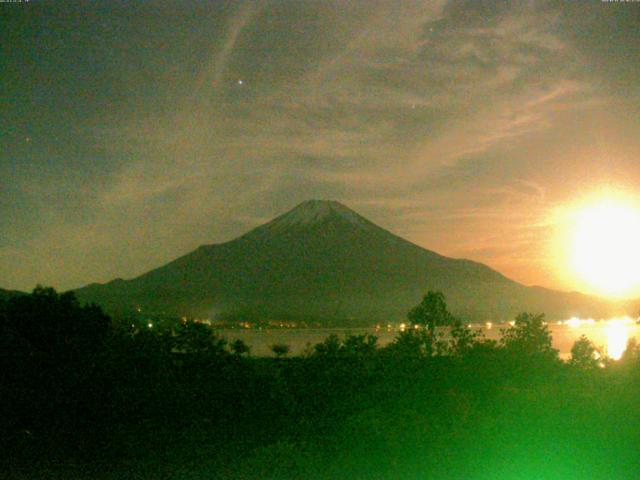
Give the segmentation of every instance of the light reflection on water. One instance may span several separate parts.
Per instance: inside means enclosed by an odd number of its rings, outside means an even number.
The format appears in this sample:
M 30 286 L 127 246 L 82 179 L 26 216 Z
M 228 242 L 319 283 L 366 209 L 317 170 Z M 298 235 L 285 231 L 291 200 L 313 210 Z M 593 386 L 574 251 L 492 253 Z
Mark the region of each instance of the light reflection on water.
M 611 358 L 615 360 L 619 360 L 626 349 L 629 338 L 629 333 L 630 325 L 627 323 L 616 321 L 611 321 L 606 328 L 607 345 L 606 354 Z
M 592 342 L 599 346 L 605 355 L 614 360 L 619 360 L 625 352 L 631 334 L 635 335 L 638 329 L 636 323 L 629 317 L 620 317 L 601 322 L 600 328 L 594 329 L 589 329 L 585 334 Z M 595 321 L 592 319 L 585 320 L 574 317 L 563 323 L 572 328 L 583 329 L 587 326 L 595 325 Z M 604 340 L 604 343 L 598 343 L 598 339 Z
M 615 360 L 621 358 L 630 339 L 634 337 L 640 338 L 640 326 L 631 319 L 626 317 L 602 321 L 574 318 L 561 322 L 547 324 L 553 339 L 553 347 L 559 350 L 561 358 L 568 359 L 574 342 L 583 334 L 604 354 Z M 290 355 L 298 355 L 304 352 L 308 345 L 314 345 L 321 342 L 333 333 L 342 338 L 346 335 L 368 333 L 378 336 L 378 345 L 383 346 L 392 342 L 399 332 L 400 327 L 387 332 L 386 328 L 377 331 L 373 328 L 317 328 L 315 329 L 267 329 L 263 330 L 247 329 L 225 329 L 218 332 L 229 340 L 241 339 L 251 347 L 251 354 L 255 356 L 272 356 L 270 346 L 279 342 L 291 346 Z M 509 328 L 509 324 L 490 323 L 472 325 L 473 330 L 482 330 L 486 338 L 496 340 L 500 338 L 502 329 Z

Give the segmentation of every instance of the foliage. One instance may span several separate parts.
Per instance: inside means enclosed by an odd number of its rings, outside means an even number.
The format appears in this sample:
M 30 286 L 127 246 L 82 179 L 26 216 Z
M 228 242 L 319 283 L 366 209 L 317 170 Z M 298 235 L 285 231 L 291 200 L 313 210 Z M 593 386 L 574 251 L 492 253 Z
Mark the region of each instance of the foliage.
M 290 349 L 289 345 L 283 344 L 275 344 L 271 346 L 271 349 L 274 354 L 277 358 L 282 358 L 288 355 L 290 351 Z
M 15 357 L 2 353 L 0 443 L 14 478 L 212 478 L 407 478 L 534 478 L 542 470 L 550 478 L 566 478 L 578 471 L 580 478 L 636 478 L 640 414 L 640 377 L 637 373 L 638 350 L 632 343 L 620 363 L 628 362 L 625 368 L 603 368 L 592 376 L 547 360 L 554 352 L 542 316 L 520 315 L 499 347 L 459 323 L 453 325 L 448 340 L 427 328 L 407 329 L 388 347 L 380 349 L 373 335 L 332 336 L 314 347 L 313 358 L 250 358 L 240 361 L 224 351 L 244 355 L 243 343 L 232 342 L 229 346 L 204 324 L 184 324 L 169 335 L 147 328 L 131 333 L 102 334 L 100 355 L 77 354 L 60 369 L 57 363 L 40 361 L 48 355 L 20 336 L 28 354 L 16 355 L 17 322 L 6 307 L 1 309 L 3 345 L 10 346 Z M 592 346 L 584 339 L 577 341 L 572 361 L 591 360 Z M 534 368 L 522 369 L 504 352 L 525 356 Z M 58 294 L 46 296 L 49 309 L 61 308 Z M 186 357 L 205 358 L 203 362 L 175 361 Z M 75 305 L 73 315 L 82 317 L 83 307 Z M 42 310 L 42 305 L 33 300 L 26 305 Z M 543 365 L 545 376 L 535 374 Z M 63 325 L 79 321 L 67 318 Z M 407 363 L 405 354 L 416 358 Z
M 552 347 L 552 338 L 548 328 L 544 320 L 544 314 L 533 314 L 524 312 L 519 314 L 516 318 L 514 324 L 510 327 L 501 331 L 502 335 L 500 342 L 501 346 L 508 352 L 513 354 L 520 358 L 526 359 L 534 356 L 551 360 L 558 360 L 558 351 Z
M 345 338 L 340 349 L 341 354 L 348 356 L 368 356 L 374 354 L 377 349 L 377 338 L 375 335 L 367 334 L 362 334 L 358 335 L 350 335 Z
M 464 356 L 469 354 L 473 350 L 478 348 L 478 346 L 482 341 L 484 336 L 482 332 L 478 330 L 473 330 L 464 325 L 460 321 L 456 321 L 450 331 L 450 339 L 448 347 L 449 354 L 459 356 Z
M 342 340 L 336 335 L 332 334 L 322 342 L 314 346 L 313 356 L 328 357 L 364 357 L 373 355 L 378 351 L 377 338 L 375 335 L 368 334 L 348 335 Z
M 445 326 L 453 324 L 453 317 L 448 310 L 445 299 L 444 294 L 438 291 L 429 291 L 424 296 L 421 302 L 409 311 L 408 316 L 409 322 L 414 325 L 424 326 L 433 333 L 438 326 Z
M 315 354 L 317 356 L 323 356 L 334 357 L 338 355 L 340 351 L 341 346 L 341 342 L 338 336 L 333 334 L 326 338 L 323 342 L 319 343 L 314 346 Z
M 625 349 L 619 360 L 615 361 L 608 359 L 604 362 L 610 367 L 613 367 L 618 370 L 640 378 L 640 347 L 638 344 L 636 337 L 630 337 L 628 341 Z
M 250 346 L 246 344 L 243 340 L 239 339 L 235 339 L 229 346 L 233 354 L 237 356 L 248 355 L 250 352 Z
M 8 300 L 4 309 L 3 329 L 12 333 L 28 344 L 28 348 L 34 352 L 57 355 L 79 350 L 88 351 L 97 349 L 105 340 L 110 330 L 111 320 L 95 305 L 81 306 L 72 291 L 60 294 L 52 288 L 37 286 L 30 295 L 15 296 Z
M 584 334 L 579 339 L 575 341 L 571 349 L 571 354 L 570 365 L 574 366 L 580 369 L 589 370 L 597 368 L 600 364 L 599 357 L 600 359 L 600 354 L 598 350 L 595 346 Z
M 179 324 L 172 338 L 172 350 L 179 353 L 195 355 L 223 355 L 227 353 L 225 348 L 227 343 L 225 339 L 218 336 L 215 333 L 210 327 L 204 324 L 191 321 L 186 321 Z
M 637 340 L 634 336 L 628 340 L 626 348 L 620 360 L 622 362 L 620 363 L 637 364 L 640 362 L 640 344 L 639 346 Z
M 103 410 L 98 401 L 105 398 L 106 383 L 98 381 L 112 342 L 110 318 L 96 305 L 80 305 L 72 291 L 60 294 L 53 289 L 37 286 L 31 294 L 12 297 L 2 306 L 0 330 L 0 389 L 3 393 L 1 402 L 0 431 L 21 427 L 29 431 L 36 425 L 40 426 L 59 423 L 58 429 L 65 424 L 75 425 L 79 422 L 94 421 L 96 415 Z
M 462 356 L 466 354 L 480 342 L 481 334 L 466 327 L 449 312 L 444 296 L 441 292 L 429 291 L 423 298 L 420 304 L 409 311 L 408 318 L 412 327 L 416 327 L 401 333 L 390 346 L 390 351 L 412 356 L 455 355 Z M 445 338 L 445 331 L 436 327 L 450 327 L 448 342 Z
M 436 355 L 443 355 L 447 353 L 448 347 L 442 331 L 434 331 L 422 328 L 420 329 L 411 328 L 399 333 L 392 343 L 387 346 L 386 350 L 389 354 L 405 357 L 430 357 Z
M 405 357 L 415 357 L 424 356 L 427 354 L 427 350 L 424 335 L 424 331 L 417 331 L 413 329 L 407 329 L 409 330 L 402 331 L 396 336 L 393 342 L 386 347 L 385 351 L 390 354 Z

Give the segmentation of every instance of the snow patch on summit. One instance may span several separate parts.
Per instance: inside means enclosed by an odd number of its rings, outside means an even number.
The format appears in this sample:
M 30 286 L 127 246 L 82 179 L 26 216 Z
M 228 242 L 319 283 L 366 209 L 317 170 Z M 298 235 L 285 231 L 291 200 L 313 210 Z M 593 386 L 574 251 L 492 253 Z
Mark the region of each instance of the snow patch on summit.
M 351 223 L 363 227 L 368 227 L 372 225 L 365 219 L 352 210 L 337 201 L 323 200 L 309 200 L 300 204 L 290 211 L 277 218 L 271 223 L 280 227 L 302 225 L 311 225 L 319 223 L 330 217 L 338 217 Z

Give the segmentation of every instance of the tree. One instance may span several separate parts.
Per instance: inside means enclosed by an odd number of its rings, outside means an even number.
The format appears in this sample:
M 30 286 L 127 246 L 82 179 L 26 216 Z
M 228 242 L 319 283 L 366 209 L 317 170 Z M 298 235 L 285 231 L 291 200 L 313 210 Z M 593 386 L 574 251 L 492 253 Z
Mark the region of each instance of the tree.
M 599 364 L 599 359 L 600 355 L 597 348 L 595 346 L 584 334 L 579 339 L 575 341 L 571 349 L 571 355 L 570 364 L 578 368 L 588 370 L 597 368 Z
M 436 328 L 440 326 L 448 326 L 454 324 L 454 318 L 448 309 L 443 292 L 437 291 L 427 291 L 420 303 L 409 311 L 407 317 L 410 323 L 411 327 L 418 327 L 417 331 L 413 328 L 406 332 L 402 332 L 396 340 L 395 345 L 392 349 L 403 354 L 415 354 L 428 356 L 445 354 L 447 350 L 443 332 L 437 332 Z
M 507 329 L 501 330 L 502 336 L 500 342 L 503 348 L 508 351 L 522 357 L 539 357 L 554 360 L 558 360 L 558 350 L 552 348 L 552 338 L 544 319 L 544 314 L 535 314 L 523 312 L 517 316 L 513 325 Z
M 288 355 L 290 351 L 290 347 L 288 345 L 284 344 L 275 344 L 271 346 L 272 353 L 273 352 L 278 359 L 282 358 Z
M 96 305 L 81 306 L 73 292 L 59 294 L 53 289 L 38 285 L 31 294 L 13 297 L 7 303 L 4 309 L 4 327 L 28 343 L 33 351 L 48 354 L 66 354 L 76 350 L 93 351 L 100 347 L 106 338 L 111 328 L 111 319 Z
M 208 326 L 204 324 L 192 321 L 188 321 L 180 324 L 179 325 L 172 340 L 172 349 L 177 352 L 188 354 L 197 355 L 207 354 L 220 355 L 227 353 L 225 349 L 227 343 L 225 339 L 216 335 L 214 331 Z
M 451 325 L 453 322 L 453 317 L 448 310 L 445 299 L 444 294 L 438 291 L 428 291 L 420 303 L 409 311 L 408 315 L 408 319 L 411 324 L 426 327 L 429 331 L 434 332 L 437 327 Z
M 31 294 L 17 296 L 8 300 L 2 309 L 0 331 L 0 372 L 0 389 L 3 393 L 0 402 L 4 412 L 0 427 L 0 431 L 5 431 L 5 419 L 26 429 L 43 428 L 47 425 L 64 425 L 78 418 L 87 419 L 99 412 L 104 398 L 111 389 L 111 384 L 104 377 L 104 365 L 111 339 L 111 319 L 96 305 L 82 306 L 72 292 L 60 294 L 53 289 L 37 286 Z
M 230 344 L 230 348 L 233 354 L 239 357 L 245 354 L 249 354 L 250 350 L 250 346 L 246 344 L 243 340 L 239 339 L 237 339 Z
M 633 367 L 639 363 L 640 359 L 640 347 L 635 337 L 633 337 L 628 340 L 625 350 L 622 355 L 619 361 L 620 364 L 627 365 Z
M 413 329 L 409 329 L 401 332 L 395 337 L 394 341 L 385 348 L 385 351 L 390 353 L 395 356 L 406 357 L 421 357 L 426 355 L 431 356 L 432 351 L 431 342 L 427 342 L 425 337 L 427 333 L 423 330 L 417 331 Z M 429 345 L 429 350 L 427 353 L 427 345 Z
M 315 355 L 320 356 L 336 356 L 339 354 L 341 346 L 341 342 L 338 336 L 333 334 L 326 338 L 323 342 L 319 343 L 314 346 Z
M 475 348 L 476 349 L 484 336 L 481 331 L 476 331 L 468 328 L 460 322 L 456 321 L 450 333 L 451 338 L 449 342 L 449 354 L 462 356 L 467 354 Z
M 362 334 L 360 335 L 350 335 L 345 338 L 340 349 L 341 353 L 346 356 L 359 356 L 359 357 L 372 355 L 377 349 L 377 338 L 375 335 L 367 334 Z
M 347 335 L 342 341 L 337 335 L 333 334 L 326 338 L 323 342 L 316 344 L 313 348 L 313 352 L 310 356 L 339 357 L 364 357 L 372 355 L 378 350 L 377 342 L 378 338 L 374 335 L 369 334 L 351 335 Z

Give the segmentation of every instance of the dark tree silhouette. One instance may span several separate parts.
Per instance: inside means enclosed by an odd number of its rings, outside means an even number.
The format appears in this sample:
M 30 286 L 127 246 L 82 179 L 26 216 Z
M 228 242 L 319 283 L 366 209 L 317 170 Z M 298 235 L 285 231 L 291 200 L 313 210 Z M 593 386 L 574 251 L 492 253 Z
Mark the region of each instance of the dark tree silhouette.
M 239 339 L 235 339 L 230 345 L 230 348 L 233 354 L 237 356 L 241 356 L 245 354 L 249 354 L 250 350 L 250 346 L 246 344 L 243 340 Z
M 191 321 L 187 321 L 179 324 L 172 340 L 172 349 L 179 353 L 194 355 L 200 355 L 207 354 L 220 355 L 227 353 L 225 348 L 227 344 L 226 340 L 216 335 L 214 331 L 208 326 L 204 324 Z
M 96 305 L 81 306 L 72 291 L 60 294 L 52 288 L 37 286 L 30 295 L 24 295 L 11 298 L 6 305 L 3 322 L 6 329 L 12 332 L 27 342 L 33 351 L 49 354 L 57 354 L 74 350 L 93 350 L 99 347 L 108 335 L 111 323 L 110 318 Z
M 421 331 L 416 331 L 412 329 L 400 332 L 393 341 L 385 349 L 385 351 L 393 356 L 401 357 L 419 357 L 432 354 L 431 342 L 427 342 L 425 338 L 427 332 Z M 427 353 L 427 345 L 430 347 Z
M 358 335 L 348 335 L 343 342 L 341 349 L 341 353 L 346 356 L 356 356 L 360 357 L 372 355 L 377 351 L 377 342 L 378 338 L 376 336 L 369 334 L 362 334 Z
M 288 345 L 284 344 L 275 344 L 271 346 L 272 353 L 273 352 L 277 358 L 282 358 L 288 355 L 290 351 L 290 347 Z
M 447 347 L 443 332 L 439 332 L 435 329 L 441 326 L 451 326 L 455 321 L 446 304 L 444 293 L 437 291 L 428 291 L 423 297 L 422 301 L 408 312 L 407 317 L 411 327 L 419 327 L 417 331 L 413 328 L 398 338 L 397 346 L 405 355 L 412 349 L 416 354 L 428 356 L 446 354 Z
M 502 335 L 500 343 L 507 351 L 524 358 L 534 356 L 557 360 L 558 358 L 558 350 L 552 348 L 552 337 L 544 320 L 544 314 L 535 314 L 523 312 L 516 317 L 514 324 L 510 327 L 501 331 Z
M 445 326 L 453 324 L 453 317 L 449 311 L 443 293 L 438 291 L 428 291 L 420 303 L 409 311 L 408 315 L 408 319 L 411 324 L 425 327 L 432 332 L 439 326 Z
M 319 343 L 314 346 L 315 354 L 317 356 L 335 356 L 339 355 L 341 346 L 341 342 L 338 336 L 333 334 L 326 338 L 323 342 Z
M 633 367 L 637 366 L 640 359 L 640 346 L 639 346 L 636 338 L 633 337 L 628 340 L 625 350 L 622 355 L 620 359 L 620 363 Z
M 11 413 L 0 415 L 0 431 L 28 430 L 47 431 L 53 438 L 54 432 L 70 430 L 75 437 L 70 442 L 79 440 L 83 430 L 82 422 L 94 422 L 102 410 L 103 402 L 108 395 L 110 384 L 105 379 L 103 366 L 112 339 L 110 318 L 96 305 L 82 306 L 71 292 L 60 294 L 53 289 L 37 286 L 31 294 L 16 296 L 9 299 L 1 310 L 0 346 L 2 350 L 0 357 L 0 389 L 3 393 L 0 407 Z
M 579 339 L 575 341 L 571 349 L 571 355 L 570 364 L 581 369 L 593 369 L 598 367 L 599 363 L 599 352 L 593 343 L 583 334 Z
M 484 336 L 481 331 L 473 330 L 460 322 L 455 321 L 450 333 L 451 338 L 448 345 L 450 354 L 455 355 L 466 355 L 473 349 L 478 347 Z

